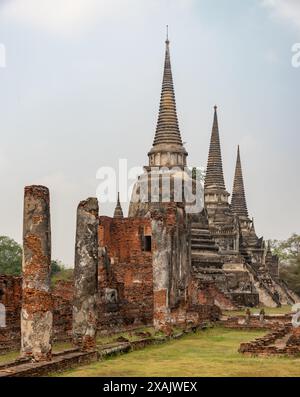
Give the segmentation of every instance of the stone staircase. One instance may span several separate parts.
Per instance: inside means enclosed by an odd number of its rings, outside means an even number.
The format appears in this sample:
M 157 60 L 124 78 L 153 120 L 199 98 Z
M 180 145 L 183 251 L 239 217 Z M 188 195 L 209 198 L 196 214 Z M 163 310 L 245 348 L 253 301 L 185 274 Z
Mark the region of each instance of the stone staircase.
M 266 280 L 248 263 L 246 261 L 246 266 L 248 270 L 251 279 L 255 287 L 259 294 L 259 299 L 265 306 L 270 307 L 276 307 L 280 306 L 280 299 L 279 295 L 277 295 L 272 287 L 274 283 L 272 279 L 269 276 L 267 280 Z
M 207 226 L 201 223 L 193 222 L 191 225 L 191 245 L 192 261 L 192 265 L 204 267 L 222 268 L 223 264 L 222 258 L 219 254 L 219 249 L 214 240 Z

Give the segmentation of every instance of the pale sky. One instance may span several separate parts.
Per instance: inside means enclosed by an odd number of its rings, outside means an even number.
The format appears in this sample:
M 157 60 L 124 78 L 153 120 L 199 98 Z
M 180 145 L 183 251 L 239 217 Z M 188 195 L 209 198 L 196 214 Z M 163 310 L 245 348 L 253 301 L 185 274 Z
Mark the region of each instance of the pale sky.
M 165 25 L 170 25 L 171 57 L 179 120 L 182 137 L 189 154 L 189 165 L 206 167 L 214 104 L 219 106 L 219 120 L 226 186 L 231 193 L 237 144 L 240 144 L 249 214 L 255 218 L 257 234 L 266 238 L 286 238 L 293 232 L 300 233 L 299 186 L 300 154 L 299 113 L 300 70 L 291 66 L 292 45 L 300 41 L 300 0 L 0 0 L 0 44 L 5 46 L 6 68 L 0 68 L 0 175 L 1 179 L 0 234 L 22 241 L 23 190 L 25 185 L 44 184 L 51 189 L 51 202 L 53 257 L 73 266 L 76 211 L 78 201 L 96 195 L 96 173 L 100 166 L 117 166 L 119 159 L 128 159 L 129 166 L 147 165 L 147 154 L 152 144 L 158 112 L 164 57 Z M 115 204 L 101 204 L 101 215 L 111 215 Z

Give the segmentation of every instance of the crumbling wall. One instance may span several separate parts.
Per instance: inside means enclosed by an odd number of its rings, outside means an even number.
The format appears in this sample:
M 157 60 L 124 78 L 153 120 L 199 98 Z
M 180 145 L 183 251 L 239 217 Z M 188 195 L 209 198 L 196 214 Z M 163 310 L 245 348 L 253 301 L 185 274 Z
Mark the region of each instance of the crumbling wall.
M 294 356 L 299 356 L 300 350 L 300 328 L 294 328 L 289 324 L 285 324 L 278 327 L 270 333 L 260 338 L 255 339 L 254 341 L 240 344 L 239 352 L 246 355 L 257 356 L 269 356 L 273 355 Z
M 245 292 L 231 292 L 230 295 L 233 303 L 237 305 L 237 307 L 257 307 L 259 304 L 259 296 L 257 293 Z
M 4 305 L 6 310 L 6 327 L 0 327 L 0 353 L 9 350 L 16 349 L 20 349 L 21 338 L 20 319 L 22 296 L 22 277 L 6 275 L 0 275 L 0 303 Z M 72 327 L 72 310 L 73 288 L 73 281 L 57 281 L 55 285 L 52 289 L 53 307 L 53 341 L 63 341 L 70 340 Z
M 100 325 L 103 329 L 106 324 L 122 326 L 121 324 L 130 325 L 134 323 L 152 324 L 154 319 L 154 324 L 165 324 L 175 322 L 174 318 L 178 317 L 176 310 L 186 314 L 188 282 L 190 274 L 190 251 L 188 243 L 188 228 L 184 208 L 176 203 L 167 203 L 149 211 L 148 217 L 120 219 L 100 217 L 99 232 L 100 257 L 99 266 L 99 281 L 101 293 L 101 309 L 104 314 Z
M 22 286 L 22 278 L 20 277 L 5 275 L 0 275 L 0 303 L 4 306 L 5 310 L 5 327 L 1 327 L 0 323 L 0 353 L 5 351 L 11 348 L 20 348 L 20 314 L 21 308 Z
M 196 303 L 197 299 L 200 304 L 215 304 L 223 310 L 232 310 L 241 307 L 256 307 L 259 303 L 259 295 L 253 287 L 248 273 L 244 270 L 213 269 L 213 268 L 208 269 L 198 268 L 197 266 L 193 266 L 192 276 L 189 294 L 192 304 Z
M 152 238 L 151 223 L 149 219 L 145 218 L 128 218 L 118 219 L 101 216 L 99 220 L 99 268 L 98 275 L 100 295 L 99 318 L 99 327 L 103 329 L 111 327 L 115 328 L 137 324 L 151 324 L 153 315 L 153 286 L 152 263 Z
M 233 329 L 259 329 L 276 330 L 281 327 L 287 325 L 291 324 L 291 314 L 279 315 L 268 315 L 264 314 L 263 316 L 259 314 L 250 314 L 249 316 L 245 315 L 235 315 L 229 316 L 223 315 L 221 319 L 221 323 L 223 327 Z
M 72 306 L 74 290 L 74 285 L 73 281 L 58 280 L 55 284 L 52 289 L 53 305 L 53 341 L 66 341 L 71 340 L 72 334 Z
M 215 305 L 223 310 L 234 310 L 238 308 L 234 303 L 231 298 L 229 294 L 226 295 L 221 289 L 219 289 L 216 283 L 212 281 L 204 281 L 202 276 L 201 279 L 194 274 L 193 275 L 190 282 L 189 289 L 189 303 L 192 308 L 196 305 Z

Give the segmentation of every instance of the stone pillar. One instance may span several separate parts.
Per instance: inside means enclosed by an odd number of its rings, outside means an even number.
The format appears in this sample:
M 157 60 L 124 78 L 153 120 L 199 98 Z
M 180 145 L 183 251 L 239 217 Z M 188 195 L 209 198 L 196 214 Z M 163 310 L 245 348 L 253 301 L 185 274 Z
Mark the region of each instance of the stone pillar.
M 23 274 L 22 289 L 21 330 L 21 356 L 26 357 L 31 357 L 35 361 L 42 361 L 51 360 L 52 348 L 52 324 L 53 320 L 52 307 L 52 299 L 50 289 L 51 253 L 51 239 L 50 216 L 49 191 L 46 187 L 40 186 L 25 186 L 24 205 L 23 246 L 23 262 L 22 266 Z
M 98 202 L 96 198 L 90 198 L 85 201 L 80 202 L 77 211 L 77 221 L 76 234 L 75 257 L 74 284 L 73 321 L 73 343 L 84 351 L 91 350 L 96 347 L 97 317 L 97 289 L 98 250 L 98 227 L 99 223 L 98 214 Z
M 167 333 L 169 332 L 170 324 L 169 290 L 170 282 L 170 273 L 171 241 L 171 237 L 167 230 L 166 226 L 162 220 L 152 218 L 151 227 L 152 225 L 152 242 L 153 248 L 152 252 L 153 274 L 153 298 L 154 302 L 153 313 L 153 323 L 156 330 L 161 330 Z

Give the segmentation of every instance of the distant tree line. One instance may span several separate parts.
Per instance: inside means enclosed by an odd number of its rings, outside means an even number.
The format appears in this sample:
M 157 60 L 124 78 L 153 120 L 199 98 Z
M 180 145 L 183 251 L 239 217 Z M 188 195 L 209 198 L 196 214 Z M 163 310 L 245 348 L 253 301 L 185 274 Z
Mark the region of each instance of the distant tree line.
M 0 236 L 0 274 L 14 275 L 17 276 L 21 275 L 22 271 L 22 246 L 12 239 L 6 236 Z M 65 267 L 60 261 L 56 260 L 51 260 L 51 277 L 58 276 L 58 274 L 68 271 Z
M 271 240 L 271 246 L 273 254 L 277 254 L 279 258 L 280 272 L 280 277 L 287 283 L 289 287 L 299 295 L 300 295 L 300 235 L 292 234 L 292 236 L 286 240 L 282 241 L 276 240 Z

